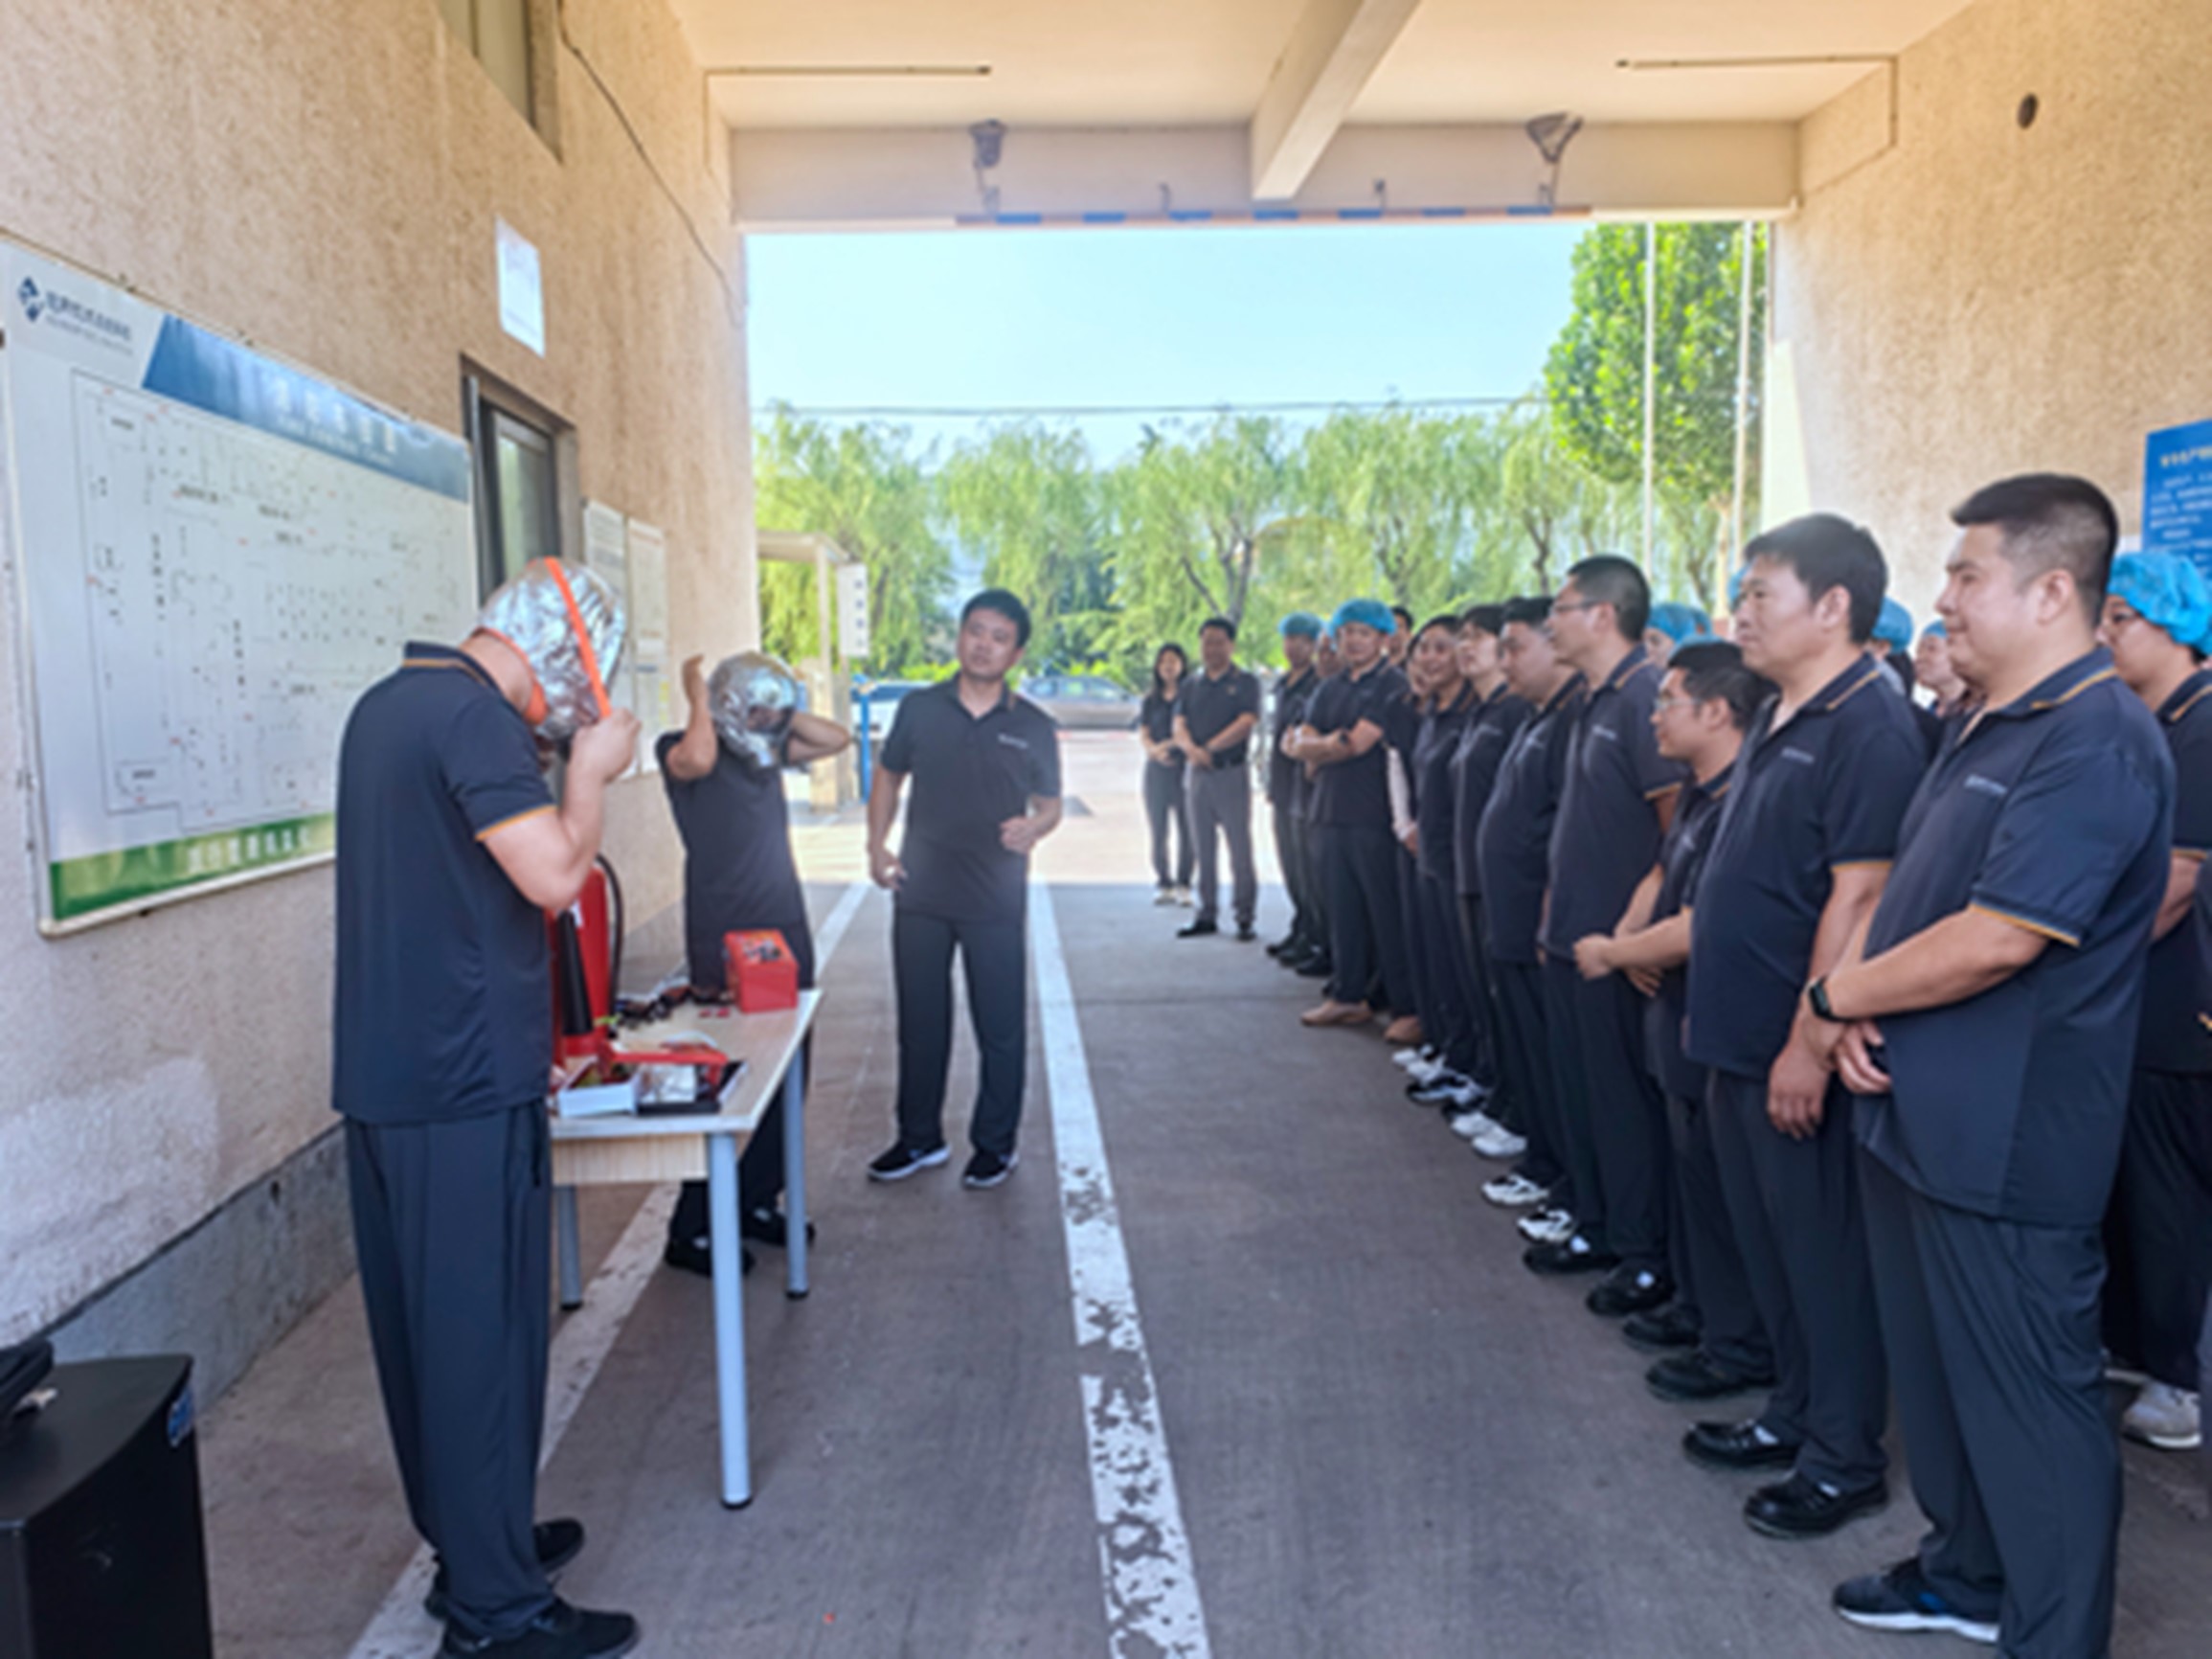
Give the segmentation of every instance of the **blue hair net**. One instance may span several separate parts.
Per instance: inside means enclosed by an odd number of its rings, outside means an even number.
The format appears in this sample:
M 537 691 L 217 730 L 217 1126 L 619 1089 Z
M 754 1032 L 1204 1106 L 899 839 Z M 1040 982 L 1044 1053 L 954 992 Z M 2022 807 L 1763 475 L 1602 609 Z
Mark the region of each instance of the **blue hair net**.
M 1885 597 L 1873 632 L 1873 637 L 1887 644 L 1894 649 L 1907 649 L 1913 644 L 1914 623 L 1910 612 L 1895 599 Z
M 1730 575 L 1727 584 L 1727 601 L 1731 611 L 1739 605 L 1743 588 L 1749 573 L 1749 566 L 1741 566 Z
M 1298 637 L 1315 640 L 1323 630 L 1324 625 L 1320 617 L 1308 611 L 1295 611 L 1284 616 L 1278 624 L 1278 633 L 1282 638 Z
M 1343 602 L 1329 623 L 1329 632 L 1334 636 L 1347 624 L 1364 625 L 1387 636 L 1396 631 L 1396 621 L 1388 607 L 1381 602 L 1373 599 L 1356 599 Z
M 2178 556 L 2156 552 L 2120 555 L 2113 560 L 2106 592 L 2123 601 L 2144 619 L 2169 634 L 2176 642 L 2202 650 L 2212 630 L 2212 589 L 2194 563 Z
M 1712 637 L 1710 620 L 1706 613 L 1697 606 L 1683 602 L 1662 601 L 1651 606 L 1649 625 L 1665 633 L 1677 646 Z
M 1922 631 L 1920 637 L 1924 640 L 1930 638 L 1948 641 L 1948 631 L 1943 622 L 1939 619 L 1930 622 Z

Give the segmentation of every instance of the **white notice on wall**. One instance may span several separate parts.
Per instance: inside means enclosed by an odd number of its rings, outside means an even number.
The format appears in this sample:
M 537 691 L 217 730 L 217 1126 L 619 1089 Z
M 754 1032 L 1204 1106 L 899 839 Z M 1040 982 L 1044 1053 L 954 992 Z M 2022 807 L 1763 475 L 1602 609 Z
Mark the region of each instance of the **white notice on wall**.
M 584 551 L 586 567 L 606 580 L 626 607 L 629 603 L 627 523 L 623 515 L 601 502 L 592 501 L 584 506 Z
M 502 220 L 496 220 L 499 309 L 502 330 L 541 356 L 546 352 L 546 339 L 540 260 L 536 247 Z
M 866 659 L 870 648 L 869 585 L 868 569 L 865 565 L 847 564 L 839 567 L 835 572 L 840 648 L 846 660 L 857 662 Z
M 637 699 L 634 711 L 643 726 L 648 752 L 652 735 L 675 725 L 675 714 L 668 667 L 669 640 L 666 536 L 658 528 L 633 519 L 628 522 L 626 534 L 632 650 Z

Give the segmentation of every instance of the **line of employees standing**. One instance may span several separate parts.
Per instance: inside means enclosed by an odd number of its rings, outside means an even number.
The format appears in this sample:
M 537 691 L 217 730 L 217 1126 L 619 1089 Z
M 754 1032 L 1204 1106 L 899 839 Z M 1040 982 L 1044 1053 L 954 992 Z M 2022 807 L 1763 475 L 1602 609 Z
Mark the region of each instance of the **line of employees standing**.
M 2107 1376 L 2141 1383 L 2117 1429 L 2162 1449 L 2200 1444 L 2200 1349 L 2212 1341 L 2212 916 L 2199 899 L 2212 830 L 2212 587 L 2180 557 L 2117 553 L 2114 510 L 2088 481 L 2038 473 L 1992 483 L 1958 506 L 1937 623 L 1916 642 L 1874 538 L 1840 516 L 1815 513 L 1768 530 L 1744 548 L 1729 641 L 1686 606 L 1655 606 L 1642 571 L 1612 555 L 1574 563 L 1555 593 L 1478 605 L 1411 628 L 1373 600 L 1286 619 L 1268 777 L 1294 920 L 1277 960 L 1329 977 L 1307 1026 L 1386 1030 L 1411 1096 L 1500 1164 L 1481 1193 L 1516 1216 L 1533 1273 L 1588 1284 L 1586 1306 L 1651 1357 L 1646 1385 L 1665 1400 L 1748 1405 L 1685 1425 L 1681 1451 L 1722 1477 L 1753 1474 L 1743 1518 L 1767 1537 L 1820 1537 L 1887 1504 L 1890 1399 L 1928 1531 L 1915 1555 L 1838 1586 L 1835 1611 L 1865 1627 L 1954 1632 L 2025 1659 L 2092 1659 L 2109 1651 L 2121 1483 Z M 1917 666 L 1934 704 L 1909 700 Z

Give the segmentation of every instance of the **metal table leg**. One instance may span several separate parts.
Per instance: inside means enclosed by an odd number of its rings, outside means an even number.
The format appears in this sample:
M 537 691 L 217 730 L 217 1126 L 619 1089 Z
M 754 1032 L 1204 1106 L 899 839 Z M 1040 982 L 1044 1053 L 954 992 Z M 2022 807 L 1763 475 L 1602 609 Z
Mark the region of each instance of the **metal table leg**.
M 786 1212 L 787 1295 L 795 1300 L 805 1297 L 809 1291 L 804 1136 L 804 1048 L 793 1056 L 783 1083 L 785 1206 Z
M 720 1133 L 706 1136 L 707 1148 L 717 1395 L 720 1429 L 722 1500 L 726 1508 L 742 1508 L 751 1501 L 742 1281 L 742 1245 L 738 1224 L 737 1148 L 734 1134 Z
M 581 1306 L 583 1299 L 581 1279 L 576 1189 L 563 1185 L 554 1189 L 554 1207 L 558 1275 L 559 1304 L 563 1310 L 574 1310 Z

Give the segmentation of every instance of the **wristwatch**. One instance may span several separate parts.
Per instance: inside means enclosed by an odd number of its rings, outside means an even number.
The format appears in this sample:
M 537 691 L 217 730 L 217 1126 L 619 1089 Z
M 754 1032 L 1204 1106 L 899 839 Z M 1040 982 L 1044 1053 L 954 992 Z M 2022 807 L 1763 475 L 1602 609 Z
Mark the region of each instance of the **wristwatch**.
M 1832 1023 L 1848 1023 L 1846 1017 L 1839 1014 L 1834 1011 L 1828 997 L 1826 984 L 1826 975 L 1811 984 L 1807 991 L 1807 1001 L 1817 1017 Z

